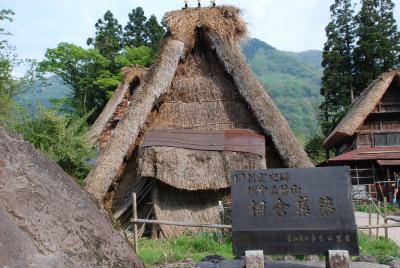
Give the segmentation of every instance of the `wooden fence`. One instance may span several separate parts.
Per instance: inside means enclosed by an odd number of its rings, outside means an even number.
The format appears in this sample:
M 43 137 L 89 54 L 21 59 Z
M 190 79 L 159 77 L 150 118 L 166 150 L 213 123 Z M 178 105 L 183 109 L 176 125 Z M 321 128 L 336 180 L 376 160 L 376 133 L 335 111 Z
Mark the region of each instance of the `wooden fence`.
M 381 206 L 381 202 L 379 200 L 377 205 L 372 198 L 368 200 L 369 208 L 369 224 L 357 226 L 357 229 L 362 230 L 369 229 L 369 236 L 372 236 L 372 229 L 376 229 L 376 238 L 380 237 L 379 236 L 379 229 L 385 228 L 385 239 L 388 240 L 388 228 L 396 228 L 400 227 L 400 218 L 388 216 L 387 203 L 387 199 L 385 196 L 383 204 L 384 214 L 380 210 Z M 130 220 L 133 224 L 133 232 L 134 240 L 135 252 L 138 253 L 138 224 L 141 223 L 150 224 L 167 225 L 189 227 L 207 228 L 224 229 L 232 229 L 232 225 L 216 224 L 205 223 L 185 222 L 178 222 L 172 221 L 160 220 L 138 219 L 137 208 L 137 198 L 136 193 L 132 193 L 133 207 L 133 218 Z M 372 224 L 372 206 L 377 211 L 376 224 Z M 392 224 L 388 224 L 388 219 L 399 223 Z M 380 224 L 380 216 L 384 218 L 383 223 L 384 224 Z

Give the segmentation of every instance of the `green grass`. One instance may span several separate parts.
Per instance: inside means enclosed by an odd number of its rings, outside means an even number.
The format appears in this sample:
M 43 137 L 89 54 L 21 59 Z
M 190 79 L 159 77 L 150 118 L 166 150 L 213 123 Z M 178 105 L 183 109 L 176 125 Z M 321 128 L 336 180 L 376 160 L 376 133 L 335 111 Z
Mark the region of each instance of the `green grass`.
M 375 257 L 379 263 L 385 263 L 385 261 L 389 256 L 394 257 L 400 257 L 400 248 L 393 240 L 385 241 L 384 237 L 381 237 L 378 239 L 373 238 L 363 233 L 359 232 L 358 236 L 359 238 L 359 243 L 360 251 L 361 255 L 366 255 Z
M 153 267 L 157 264 L 170 263 L 185 260 L 190 257 L 193 261 L 198 262 L 203 258 L 210 255 L 220 255 L 227 259 L 233 259 L 233 257 L 230 238 L 226 238 L 216 231 L 215 233 L 204 233 L 193 235 L 185 235 L 172 239 L 166 239 L 152 240 L 144 238 L 139 241 L 139 257 L 144 263 L 146 267 Z M 385 263 L 389 257 L 393 257 L 400 258 L 400 247 L 395 244 L 392 240 L 387 241 L 382 237 L 375 239 L 359 231 L 358 236 L 359 240 L 360 254 L 366 256 L 372 256 L 376 258 L 379 263 Z M 302 256 L 296 256 L 296 259 L 303 260 Z M 275 261 L 278 256 L 272 256 Z
M 230 239 L 223 237 L 220 233 L 216 232 L 214 233 L 202 233 L 194 235 L 185 235 L 172 239 L 161 239 L 157 240 L 143 239 L 139 240 L 139 257 L 144 263 L 146 267 L 152 267 L 158 263 L 169 263 L 184 260 L 191 257 L 196 263 L 206 256 L 213 255 L 219 255 L 227 259 L 233 259 L 233 257 Z
M 368 214 L 369 209 L 369 205 L 367 204 L 355 204 L 354 207 L 355 211 L 362 212 L 367 212 Z M 394 213 L 398 211 L 399 209 L 398 207 L 392 204 L 388 204 L 388 212 L 390 213 Z M 372 213 L 376 213 L 377 212 L 375 207 L 373 205 L 372 207 Z M 381 208 L 381 212 L 384 213 L 384 210 L 382 206 Z

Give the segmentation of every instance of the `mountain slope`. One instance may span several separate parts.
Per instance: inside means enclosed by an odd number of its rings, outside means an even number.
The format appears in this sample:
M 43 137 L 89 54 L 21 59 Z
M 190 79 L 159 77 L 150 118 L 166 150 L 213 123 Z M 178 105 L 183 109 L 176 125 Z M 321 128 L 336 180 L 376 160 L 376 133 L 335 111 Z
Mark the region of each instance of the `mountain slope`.
M 59 99 L 64 98 L 71 92 L 70 88 L 63 84 L 62 80 L 54 76 L 53 76 L 44 81 L 37 81 L 32 84 L 27 88 L 25 93 L 20 95 L 16 97 L 16 101 L 21 104 L 28 108 L 35 107 L 38 101 L 42 104 L 47 107 L 51 107 L 51 99 Z
M 318 63 L 322 57 L 321 52 L 317 51 L 310 51 L 298 53 L 280 51 L 265 43 L 257 39 L 249 39 L 242 44 L 242 50 L 250 67 L 253 71 L 258 79 L 264 86 L 288 121 L 299 140 L 303 143 L 309 138 L 319 131 L 319 124 L 317 119 L 318 109 L 321 99 L 319 93 L 322 71 Z

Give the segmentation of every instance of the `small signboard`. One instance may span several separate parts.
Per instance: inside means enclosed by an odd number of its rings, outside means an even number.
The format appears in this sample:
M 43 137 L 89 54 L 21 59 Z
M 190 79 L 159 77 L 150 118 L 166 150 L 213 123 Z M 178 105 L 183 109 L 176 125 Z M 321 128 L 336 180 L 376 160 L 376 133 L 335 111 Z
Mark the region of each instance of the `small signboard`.
M 278 255 L 283 254 L 303 255 L 312 254 L 326 254 L 328 250 L 347 250 L 353 255 L 359 255 L 357 235 L 350 188 L 349 171 L 348 167 L 326 167 L 322 168 L 248 170 L 234 171 L 231 175 L 233 248 L 234 255 L 243 255 L 246 250 L 264 250 L 264 254 Z

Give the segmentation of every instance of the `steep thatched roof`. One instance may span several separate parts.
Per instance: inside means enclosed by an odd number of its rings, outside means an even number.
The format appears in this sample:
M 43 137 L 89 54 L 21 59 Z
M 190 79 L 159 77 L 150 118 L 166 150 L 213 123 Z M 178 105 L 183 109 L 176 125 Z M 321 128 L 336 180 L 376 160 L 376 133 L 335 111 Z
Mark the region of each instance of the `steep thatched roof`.
M 118 106 L 121 102 L 128 91 L 132 89 L 131 87 L 138 86 L 143 79 L 147 72 L 147 70 L 142 68 L 127 68 L 123 70 L 124 78 L 107 104 L 92 126 L 89 131 L 89 140 L 92 146 L 94 146 L 98 143 L 100 135 L 115 112 Z M 131 84 L 137 79 L 137 85 Z
M 185 60 L 190 61 L 189 52 L 200 42 L 205 43 L 219 61 L 214 64 L 219 65 L 224 69 L 224 74 L 238 93 L 239 97 L 243 100 L 254 117 L 255 128 L 270 139 L 283 164 L 288 167 L 308 167 L 312 165 L 302 147 L 297 141 L 285 119 L 246 64 L 245 60 L 240 51 L 239 42 L 246 32 L 245 23 L 239 18 L 239 9 L 228 6 L 222 6 L 215 8 L 197 8 L 171 12 L 166 15 L 166 20 L 169 32 L 166 37 L 157 60 L 148 73 L 144 83 L 135 92 L 129 107 L 122 120 L 118 125 L 108 145 L 99 157 L 97 163 L 86 179 L 86 188 L 98 201 L 102 201 L 110 187 L 117 179 L 123 169 L 125 163 L 140 142 L 153 108 L 158 106 L 161 96 L 166 94 L 172 85 L 174 86 L 173 80 L 179 64 L 186 64 Z M 204 107 L 200 107 L 195 111 L 203 112 Z M 225 109 L 229 109 L 229 105 L 221 105 Z M 204 39 L 199 40 L 199 31 Z M 190 77 L 180 81 L 190 81 Z M 188 105 L 195 107 L 196 103 Z
M 345 117 L 344 117 L 333 131 L 328 137 L 322 145 L 326 148 L 330 148 L 342 139 L 349 136 L 353 135 L 363 123 L 364 121 L 373 110 L 380 101 L 383 96 L 395 77 L 400 77 L 400 70 L 395 70 L 388 72 L 384 73 L 374 80 L 368 88 L 364 90 L 362 94 L 354 101 Z

